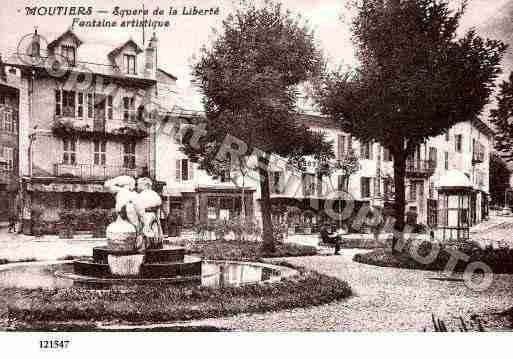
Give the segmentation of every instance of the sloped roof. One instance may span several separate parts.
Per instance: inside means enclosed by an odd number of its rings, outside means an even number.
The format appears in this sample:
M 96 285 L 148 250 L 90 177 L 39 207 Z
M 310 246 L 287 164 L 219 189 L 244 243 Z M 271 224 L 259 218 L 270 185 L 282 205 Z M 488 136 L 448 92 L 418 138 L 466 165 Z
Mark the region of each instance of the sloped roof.
M 62 34 L 58 35 L 51 32 L 43 32 L 39 31 L 39 35 L 42 39 L 41 43 L 42 47 L 42 57 L 48 56 L 44 48 L 47 42 L 46 39 L 56 38 L 50 44 L 56 44 L 61 38 L 70 33 L 79 39 L 81 45 L 77 50 L 77 59 L 74 71 L 94 73 L 111 77 L 123 77 L 150 81 L 143 73 L 133 74 L 126 74 L 122 73 L 114 65 L 108 56 L 115 51 L 122 48 L 129 43 L 133 43 L 139 51 L 143 51 L 134 40 L 129 38 L 120 45 L 119 42 L 114 43 L 110 40 L 101 40 L 93 38 L 85 32 L 80 32 L 68 30 Z M 5 64 L 17 67 L 28 67 L 32 66 L 44 68 L 44 63 L 31 65 L 25 55 L 19 56 L 14 49 L 4 61 Z
M 49 43 L 47 47 L 50 49 L 57 45 L 64 37 L 69 36 L 73 37 L 78 44 L 79 45 L 83 44 L 82 43 L 82 41 L 70 28 L 63 33 L 51 42 Z
M 461 171 L 456 169 L 453 169 L 448 171 L 440 177 L 437 186 L 440 189 L 447 189 L 468 188 L 472 188 L 472 184 L 467 176 Z
M 119 46 L 115 48 L 111 51 L 108 54 L 109 57 L 114 57 L 118 55 L 124 48 L 130 45 L 134 47 L 135 48 L 137 53 L 139 53 L 143 52 L 142 48 L 131 38 L 129 39 Z

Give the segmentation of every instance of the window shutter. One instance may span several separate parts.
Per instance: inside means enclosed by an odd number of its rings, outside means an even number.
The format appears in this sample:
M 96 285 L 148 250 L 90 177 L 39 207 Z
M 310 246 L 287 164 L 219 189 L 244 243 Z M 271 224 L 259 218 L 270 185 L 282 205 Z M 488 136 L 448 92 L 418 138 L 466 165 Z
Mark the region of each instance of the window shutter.
M 373 158 L 373 149 L 374 145 L 373 142 L 369 142 L 368 147 L 369 152 L 369 156 L 368 156 L 371 161 Z
M 175 168 L 176 180 L 177 182 L 181 182 L 181 160 L 177 159 L 175 162 Z
M 193 167 L 193 163 L 192 161 L 188 161 L 189 165 L 189 180 L 193 180 L 194 176 Z
M 363 198 L 365 197 L 364 188 L 364 182 L 365 178 L 362 177 L 360 180 L 361 193 L 361 197 Z

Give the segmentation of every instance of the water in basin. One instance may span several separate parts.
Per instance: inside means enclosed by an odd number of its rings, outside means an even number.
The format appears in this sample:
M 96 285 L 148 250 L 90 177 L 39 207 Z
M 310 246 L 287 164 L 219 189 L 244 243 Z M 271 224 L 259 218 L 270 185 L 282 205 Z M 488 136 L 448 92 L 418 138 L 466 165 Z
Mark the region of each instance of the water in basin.
M 65 276 L 58 275 L 64 273 L 73 273 L 73 267 L 71 262 L 56 264 L 34 263 L 22 264 L 8 267 L 0 270 L 0 288 L 14 287 L 21 288 L 48 288 L 52 289 L 61 288 L 68 288 L 76 286 L 84 287 L 76 281 Z M 195 281 L 193 285 L 198 285 L 212 287 L 237 286 L 268 281 L 278 280 L 282 277 L 282 273 L 277 269 L 255 264 L 226 262 L 222 261 L 206 261 L 202 263 L 202 276 Z

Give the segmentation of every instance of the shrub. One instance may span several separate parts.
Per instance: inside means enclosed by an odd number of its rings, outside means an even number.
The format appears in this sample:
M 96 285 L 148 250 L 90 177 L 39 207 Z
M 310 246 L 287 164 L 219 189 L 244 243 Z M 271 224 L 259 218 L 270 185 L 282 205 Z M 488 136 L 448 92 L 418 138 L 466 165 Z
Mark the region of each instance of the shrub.
M 278 243 L 273 253 L 262 252 L 262 248 L 261 243 L 244 241 L 196 241 L 194 242 L 184 243 L 187 249 L 193 252 L 198 253 L 205 259 L 220 260 L 235 260 L 239 261 L 243 260 L 258 261 L 265 257 L 289 257 L 310 256 L 318 254 L 316 247 L 298 245 L 291 243 Z
M 422 257 L 427 257 L 431 252 L 433 242 L 427 241 L 423 241 L 419 244 L 416 239 L 408 239 L 400 253 L 393 255 L 389 250 L 381 249 L 366 253 L 360 253 L 355 255 L 353 260 L 361 263 L 387 267 L 393 267 L 413 269 L 432 270 L 444 270 L 451 257 L 452 251 L 457 250 L 469 256 L 469 261 L 458 261 L 454 270 L 457 272 L 463 272 L 469 263 L 476 262 L 482 262 L 488 265 L 494 274 L 505 273 L 513 274 L 513 248 L 502 247 L 496 248 L 490 245 L 483 247 L 477 243 L 472 241 L 455 241 L 442 243 L 437 242 L 440 249 L 438 254 L 432 263 L 424 264 L 420 263 L 411 257 L 411 253 L 415 244 L 418 255 Z
M 239 287 L 210 288 L 206 287 L 154 286 L 143 286 L 130 290 L 93 291 L 81 288 L 57 289 L 29 289 L 25 290 L 7 289 L 1 295 L 7 299 L 9 316 L 10 321 L 16 323 L 18 328 L 32 324 L 48 326 L 51 322 L 83 322 L 112 321 L 129 323 L 168 322 L 192 320 L 226 316 L 242 313 L 258 313 L 324 304 L 347 298 L 351 295 L 351 289 L 346 282 L 314 272 L 307 272 L 300 275 L 277 282 L 259 285 L 250 285 Z

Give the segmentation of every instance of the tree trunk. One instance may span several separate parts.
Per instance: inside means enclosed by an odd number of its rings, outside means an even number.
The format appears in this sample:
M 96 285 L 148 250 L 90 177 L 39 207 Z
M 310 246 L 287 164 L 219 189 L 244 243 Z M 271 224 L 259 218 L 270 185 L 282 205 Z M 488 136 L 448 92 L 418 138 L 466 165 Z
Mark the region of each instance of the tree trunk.
M 406 157 L 403 151 L 398 153 L 394 154 L 394 184 L 395 190 L 394 211 L 395 223 L 394 227 L 395 229 L 392 244 L 392 253 L 396 254 L 396 245 L 399 240 L 402 240 L 405 221 L 405 183 L 406 161 Z
M 275 252 L 275 245 L 274 241 L 272 224 L 271 211 L 270 186 L 269 176 L 268 171 L 269 159 L 264 157 L 258 157 L 259 165 L 258 167 L 260 176 L 261 201 L 262 223 L 262 238 L 263 242 L 262 244 L 262 248 L 264 252 Z

